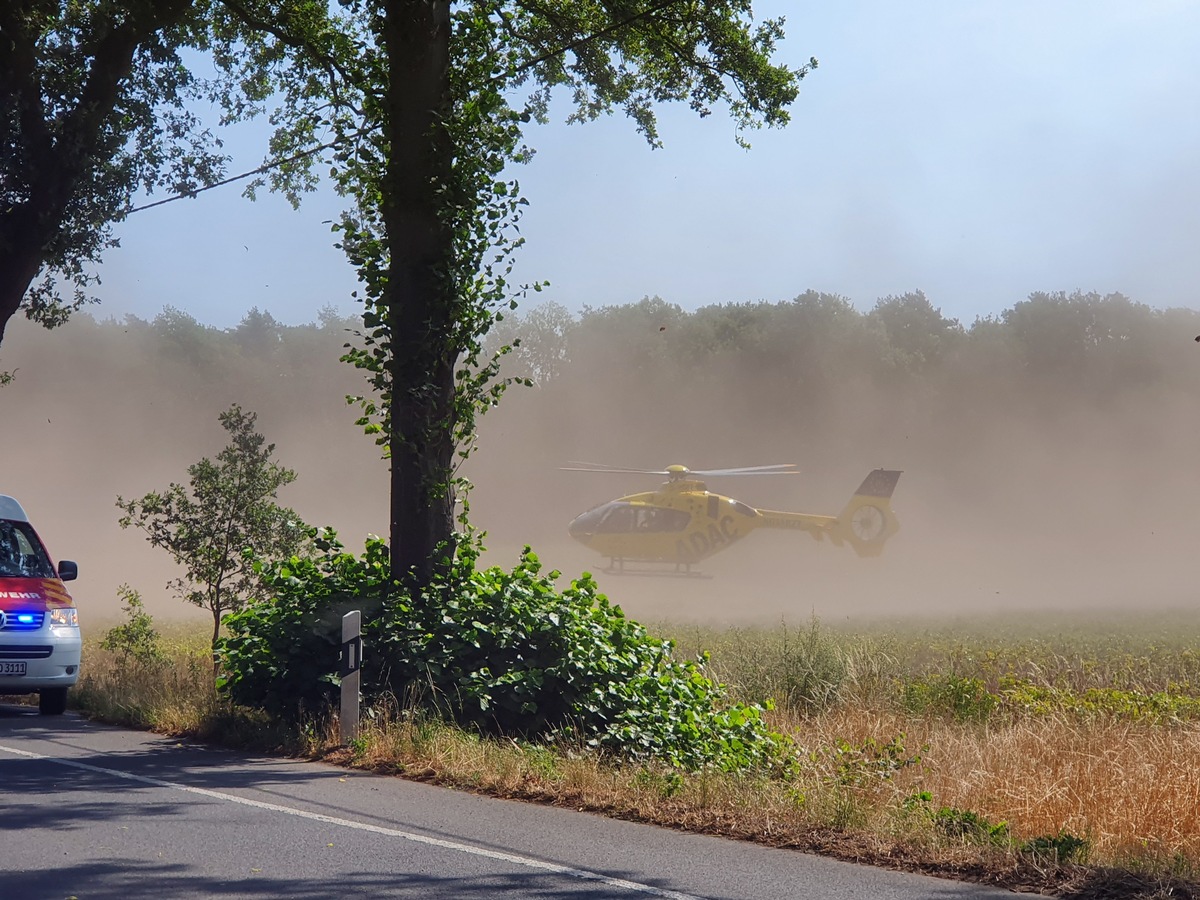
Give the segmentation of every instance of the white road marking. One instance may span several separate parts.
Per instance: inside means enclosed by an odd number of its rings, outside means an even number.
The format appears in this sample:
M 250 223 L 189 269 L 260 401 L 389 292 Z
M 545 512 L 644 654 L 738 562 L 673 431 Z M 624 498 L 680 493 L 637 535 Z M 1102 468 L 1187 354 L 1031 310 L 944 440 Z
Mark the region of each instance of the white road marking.
M 596 882 L 630 891 L 673 900 L 703 900 L 692 895 L 656 888 L 652 886 L 547 862 L 523 856 L 495 851 L 480 847 L 340 818 L 246 798 L 230 794 L 96 766 L 58 757 L 53 757 L 0 745 L 0 751 L 29 759 L 47 762 L 145 784 L 184 792 L 320 822 L 401 839 L 571 877 Z

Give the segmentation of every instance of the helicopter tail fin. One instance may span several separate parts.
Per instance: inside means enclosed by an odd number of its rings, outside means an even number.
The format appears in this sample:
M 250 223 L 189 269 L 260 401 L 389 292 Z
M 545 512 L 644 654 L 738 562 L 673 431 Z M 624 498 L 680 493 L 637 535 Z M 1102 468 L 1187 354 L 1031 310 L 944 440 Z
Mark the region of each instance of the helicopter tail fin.
M 884 543 L 899 530 L 899 523 L 891 507 L 891 497 L 902 472 L 895 470 L 877 469 L 870 472 L 837 518 L 834 535 L 850 544 L 859 556 L 876 556 L 881 553 Z

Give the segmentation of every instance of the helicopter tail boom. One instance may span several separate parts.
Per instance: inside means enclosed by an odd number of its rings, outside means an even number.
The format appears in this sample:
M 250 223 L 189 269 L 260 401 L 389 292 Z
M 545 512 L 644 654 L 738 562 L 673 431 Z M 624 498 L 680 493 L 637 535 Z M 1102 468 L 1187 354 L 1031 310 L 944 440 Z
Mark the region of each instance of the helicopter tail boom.
M 899 523 L 892 510 L 890 500 L 901 473 L 895 470 L 878 469 L 870 472 L 840 514 L 836 516 L 757 510 L 756 527 L 763 527 L 806 531 L 819 541 L 827 537 L 838 547 L 847 542 L 859 556 L 878 556 L 886 540 L 899 530 Z

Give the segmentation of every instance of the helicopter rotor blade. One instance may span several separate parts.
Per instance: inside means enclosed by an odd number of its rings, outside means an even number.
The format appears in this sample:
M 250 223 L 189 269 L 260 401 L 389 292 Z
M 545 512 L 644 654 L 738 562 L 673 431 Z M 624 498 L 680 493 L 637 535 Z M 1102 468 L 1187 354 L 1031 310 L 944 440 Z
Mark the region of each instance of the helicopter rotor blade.
M 705 476 L 738 476 L 761 475 L 796 475 L 801 474 L 795 464 L 775 464 L 771 465 L 718 469 L 694 470 L 690 474 Z
M 670 475 L 721 476 L 772 475 L 791 475 L 800 474 L 795 464 L 775 464 L 758 466 L 692 470 L 685 467 L 682 472 L 666 469 L 658 470 L 613 466 L 605 464 L 580 461 L 571 461 L 571 465 L 560 467 L 560 470 L 573 471 L 630 474 Z
M 577 461 L 571 461 L 571 465 L 558 468 L 564 471 L 572 471 L 625 474 L 642 474 L 665 475 L 670 474 L 665 470 L 651 470 L 636 468 L 613 466 L 605 464 Z

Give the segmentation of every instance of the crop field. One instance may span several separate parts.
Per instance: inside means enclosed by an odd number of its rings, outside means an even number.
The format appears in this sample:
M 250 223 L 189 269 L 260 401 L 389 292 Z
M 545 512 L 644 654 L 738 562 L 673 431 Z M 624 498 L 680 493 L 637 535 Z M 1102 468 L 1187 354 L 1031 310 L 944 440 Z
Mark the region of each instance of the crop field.
M 903 623 L 850 633 L 820 627 L 703 631 L 679 635 L 681 647 L 708 647 L 720 676 L 743 699 L 776 698 L 775 723 L 808 751 L 812 766 L 801 775 L 818 820 L 830 826 L 854 824 L 881 833 L 911 827 L 913 816 L 962 839 L 1014 846 L 1040 842 L 1078 861 L 1193 876 L 1200 857 L 1200 627 L 1173 614 L 1080 621 L 1075 617 L 996 617 L 958 628 L 922 628 Z

